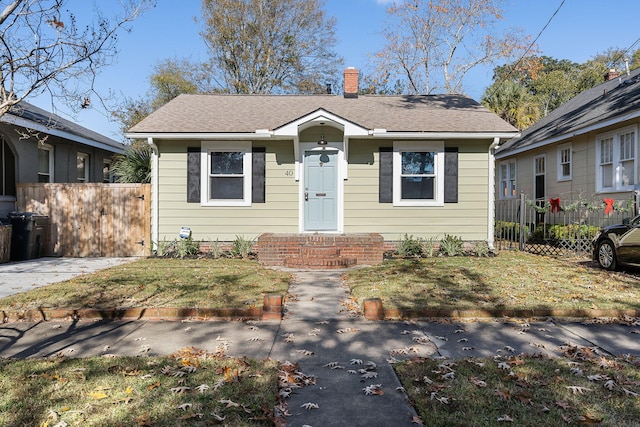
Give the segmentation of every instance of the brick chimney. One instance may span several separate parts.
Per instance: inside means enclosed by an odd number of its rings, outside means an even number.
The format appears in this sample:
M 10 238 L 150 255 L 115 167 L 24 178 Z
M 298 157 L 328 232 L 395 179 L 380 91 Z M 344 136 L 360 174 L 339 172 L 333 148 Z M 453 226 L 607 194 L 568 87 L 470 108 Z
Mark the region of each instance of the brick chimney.
M 621 73 L 614 69 L 611 69 L 604 75 L 605 81 L 611 80 L 617 78 L 621 75 Z
M 358 98 L 359 80 L 359 73 L 357 69 L 353 67 L 349 67 L 344 70 L 344 98 Z

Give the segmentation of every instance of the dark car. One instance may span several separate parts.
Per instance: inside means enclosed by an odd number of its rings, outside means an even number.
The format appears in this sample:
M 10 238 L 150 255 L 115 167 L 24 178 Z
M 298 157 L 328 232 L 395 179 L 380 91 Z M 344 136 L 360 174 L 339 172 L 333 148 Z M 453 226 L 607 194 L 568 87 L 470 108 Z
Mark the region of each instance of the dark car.
M 611 225 L 602 229 L 594 239 L 592 243 L 593 249 L 593 260 L 597 262 L 602 267 L 608 270 L 615 270 L 618 265 L 623 264 L 640 266 L 640 215 L 632 219 L 625 219 L 622 224 Z

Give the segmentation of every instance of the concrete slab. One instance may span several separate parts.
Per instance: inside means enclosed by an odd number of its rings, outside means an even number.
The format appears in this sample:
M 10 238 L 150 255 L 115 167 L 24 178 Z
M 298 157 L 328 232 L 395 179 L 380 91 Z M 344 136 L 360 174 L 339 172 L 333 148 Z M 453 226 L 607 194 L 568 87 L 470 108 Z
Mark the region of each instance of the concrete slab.
M 66 258 L 47 257 L 30 260 L 0 264 L 0 298 L 23 292 L 53 283 L 71 279 L 80 275 L 92 273 L 96 271 L 130 262 L 139 259 L 134 257 L 120 258 Z

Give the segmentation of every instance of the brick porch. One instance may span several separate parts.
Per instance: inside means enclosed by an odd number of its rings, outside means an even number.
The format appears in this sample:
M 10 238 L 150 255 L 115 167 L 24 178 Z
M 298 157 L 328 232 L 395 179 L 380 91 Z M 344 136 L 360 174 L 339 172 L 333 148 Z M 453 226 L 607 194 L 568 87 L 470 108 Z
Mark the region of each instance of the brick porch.
M 328 234 L 283 234 L 265 233 L 258 238 L 256 247 L 259 262 L 264 265 L 309 269 L 347 268 L 356 265 L 375 265 L 382 262 L 385 249 L 384 239 L 377 233 L 332 235 Z

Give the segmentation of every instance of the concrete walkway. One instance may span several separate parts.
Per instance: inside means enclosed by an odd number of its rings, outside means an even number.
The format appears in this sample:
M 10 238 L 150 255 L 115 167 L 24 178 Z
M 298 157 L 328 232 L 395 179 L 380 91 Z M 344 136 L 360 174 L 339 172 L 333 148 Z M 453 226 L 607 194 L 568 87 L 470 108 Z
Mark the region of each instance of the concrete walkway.
M 499 354 L 521 353 L 559 355 L 559 347 L 568 344 L 595 348 L 603 353 L 612 355 L 631 354 L 640 357 L 640 324 L 593 324 L 545 322 L 531 323 L 514 319 L 479 322 L 375 322 L 365 320 L 354 312 L 348 302 L 349 295 L 341 280 L 341 271 L 295 271 L 297 280 L 291 287 L 283 321 L 264 321 L 253 323 L 213 321 L 129 321 L 10 323 L 0 326 L 0 357 L 43 357 L 60 353 L 74 357 L 102 355 L 166 355 L 188 346 L 214 351 L 224 343 L 230 356 L 268 357 L 299 364 L 301 372 L 316 377 L 316 384 L 293 391 L 288 401 L 288 426 L 411 426 L 414 413 L 403 392 L 397 390 L 399 384 L 392 367 L 395 360 L 417 356 L 443 358 L 489 357 Z M 363 388 L 378 383 L 385 394 L 371 396 L 364 393 Z M 309 402 L 317 404 L 319 409 L 307 410 L 301 406 Z

